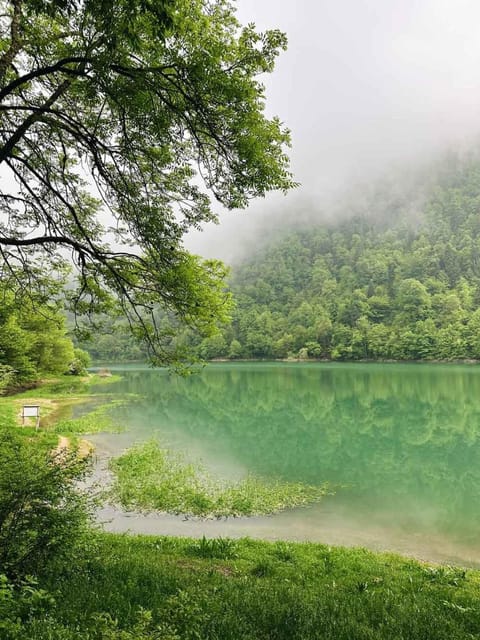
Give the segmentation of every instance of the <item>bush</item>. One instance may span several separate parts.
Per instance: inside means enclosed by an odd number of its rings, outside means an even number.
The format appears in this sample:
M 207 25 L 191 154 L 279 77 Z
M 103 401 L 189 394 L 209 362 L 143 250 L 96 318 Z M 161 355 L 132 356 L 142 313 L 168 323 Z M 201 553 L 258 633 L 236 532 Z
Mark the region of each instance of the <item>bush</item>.
M 71 375 L 81 375 L 85 374 L 87 369 L 91 363 L 91 359 L 89 353 L 79 348 L 74 348 L 74 359 L 70 362 L 68 372 Z
M 11 428 L 0 429 L 0 573 L 16 578 L 39 572 L 54 560 L 58 561 L 67 556 L 71 557 L 88 524 L 90 511 L 87 496 L 78 489 L 78 481 L 84 477 L 88 464 L 73 452 L 63 451 L 56 453 L 39 449 L 38 442 L 31 442 L 22 438 Z
M 0 364 L 0 395 L 2 395 L 7 391 L 10 386 L 12 386 L 15 380 L 15 376 L 16 372 L 10 365 Z

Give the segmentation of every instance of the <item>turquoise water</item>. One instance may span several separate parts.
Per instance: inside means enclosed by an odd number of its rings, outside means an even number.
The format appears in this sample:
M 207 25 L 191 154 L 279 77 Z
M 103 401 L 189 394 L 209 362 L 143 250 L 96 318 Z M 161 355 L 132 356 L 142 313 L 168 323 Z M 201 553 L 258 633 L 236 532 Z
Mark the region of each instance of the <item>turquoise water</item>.
M 194 534 L 211 530 L 215 534 L 316 539 L 339 544 L 361 544 L 376 548 L 389 548 L 429 558 L 473 563 L 480 562 L 480 544 L 477 540 L 480 522 L 480 368 L 473 366 L 438 365 L 234 363 L 209 365 L 199 374 L 183 379 L 158 369 L 124 368 L 121 381 L 104 390 L 140 394 L 142 399 L 122 409 L 122 419 L 128 429 L 125 435 L 100 438 L 97 444 L 115 454 L 131 442 L 155 438 L 167 447 L 184 451 L 191 459 L 200 459 L 220 476 L 238 477 L 247 473 L 311 483 L 329 482 L 336 492 L 319 505 L 271 517 L 212 524 L 187 523 L 183 530 L 178 520 L 153 518 L 151 526 L 144 517 L 143 529 L 129 518 L 129 529 Z

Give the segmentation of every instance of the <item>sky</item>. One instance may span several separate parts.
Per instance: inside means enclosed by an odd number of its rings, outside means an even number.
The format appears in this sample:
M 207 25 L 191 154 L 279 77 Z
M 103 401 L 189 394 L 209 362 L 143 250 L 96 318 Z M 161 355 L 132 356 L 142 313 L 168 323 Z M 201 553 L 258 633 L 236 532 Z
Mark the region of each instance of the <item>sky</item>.
M 286 196 L 275 194 L 253 202 L 245 212 L 220 211 L 220 226 L 207 225 L 202 233 L 195 232 L 186 239 L 186 246 L 194 252 L 234 263 L 243 257 L 259 237 L 267 236 L 286 219 L 290 220 L 307 212 L 319 220 L 334 200 L 347 192 L 351 184 L 373 180 L 391 168 L 421 164 L 439 152 L 480 139 L 480 2 L 475 0 L 282 0 L 237 0 L 237 15 L 242 23 L 254 22 L 259 30 L 278 28 L 286 32 L 289 40 L 288 51 L 281 54 L 274 73 L 264 78 L 267 89 L 267 114 L 278 116 L 290 128 L 292 136 L 291 165 L 295 179 L 302 185 Z

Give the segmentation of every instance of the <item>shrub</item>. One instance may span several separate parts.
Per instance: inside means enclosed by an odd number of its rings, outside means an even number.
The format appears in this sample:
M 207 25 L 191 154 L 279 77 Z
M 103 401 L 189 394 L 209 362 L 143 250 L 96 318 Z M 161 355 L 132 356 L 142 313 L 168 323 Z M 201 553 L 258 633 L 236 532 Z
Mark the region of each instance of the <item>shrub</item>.
M 71 375 L 81 375 L 85 374 L 87 369 L 91 363 L 91 359 L 89 353 L 79 348 L 74 348 L 74 359 L 70 362 L 68 372 Z
M 17 578 L 40 571 L 53 560 L 58 561 L 67 556 L 71 557 L 88 524 L 90 511 L 87 496 L 78 489 L 78 482 L 85 474 L 88 464 L 77 456 L 75 451 L 49 452 L 38 448 L 38 444 L 21 438 L 12 428 L 0 428 L 0 573 Z
M 0 364 L 0 395 L 2 395 L 7 391 L 10 386 L 12 386 L 15 380 L 15 376 L 16 372 L 10 365 Z

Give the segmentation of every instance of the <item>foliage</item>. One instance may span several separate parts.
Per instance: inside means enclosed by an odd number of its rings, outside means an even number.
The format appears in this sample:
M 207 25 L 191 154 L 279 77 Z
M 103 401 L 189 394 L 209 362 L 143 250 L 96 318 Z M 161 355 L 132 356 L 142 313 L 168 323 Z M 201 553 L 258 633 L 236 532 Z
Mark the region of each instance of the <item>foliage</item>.
M 37 446 L 37 442 L 25 440 L 8 427 L 0 430 L 0 572 L 17 577 L 44 569 L 46 565 L 73 557 L 75 547 L 86 527 L 88 520 L 88 513 L 86 499 L 77 488 L 76 484 L 86 471 L 86 461 L 79 459 L 75 451 L 47 452 Z
M 398 196 L 398 187 L 394 182 L 383 196 L 376 191 L 366 199 L 365 213 L 361 213 L 359 204 L 352 210 L 359 213 L 353 217 L 348 209 L 337 212 L 339 223 L 326 225 L 314 224 L 285 232 L 232 271 L 231 290 L 236 301 L 232 324 L 213 340 L 201 341 L 193 334 L 183 333 L 183 339 L 207 358 L 364 360 L 451 360 L 480 359 L 480 275 L 478 267 L 480 252 L 480 226 L 477 219 L 480 202 L 480 158 L 474 153 L 468 157 L 444 162 L 425 178 L 421 196 L 416 189 Z
M 64 316 L 55 302 L 38 304 L 22 294 L 19 290 L 10 290 L 3 280 L 0 284 L 0 389 L 6 390 L 22 384 L 34 381 L 44 375 L 57 375 L 65 372 L 69 364 L 74 358 L 73 344 L 67 333 Z
M 87 351 L 94 362 L 105 362 L 109 363 L 128 362 L 146 362 L 148 359 L 148 352 L 145 346 L 135 339 L 131 332 L 127 321 L 123 318 L 117 318 L 112 315 L 108 316 L 104 315 L 99 318 L 100 325 L 96 330 L 94 336 L 80 337 L 74 336 L 75 341 L 82 349 Z M 74 319 L 70 317 L 70 324 L 73 328 Z
M 20 636 L 23 629 L 22 619 L 32 618 L 36 616 L 43 616 L 49 612 L 55 604 L 55 598 L 47 591 L 39 587 L 36 579 L 30 575 L 14 583 L 4 574 L 0 574 L 0 634 L 3 640 L 14 640 Z
M 156 442 L 149 442 L 132 448 L 118 458 L 111 460 L 110 465 L 116 476 L 113 495 L 125 508 L 156 510 L 197 516 L 212 517 L 250 515 L 274 513 L 290 507 L 319 501 L 326 492 L 325 486 L 310 486 L 305 484 L 266 480 L 250 476 L 239 482 L 228 484 L 222 483 L 211 476 L 199 465 L 187 464 L 183 458 L 160 448 Z
M 13 386 L 15 379 L 15 370 L 10 365 L 4 364 L 0 364 L 0 396 L 9 388 Z
M 88 352 L 87 352 L 77 347 L 74 350 L 74 359 L 69 363 L 68 373 L 71 375 L 84 375 L 87 373 L 87 369 L 91 363 L 91 358 Z
M 278 119 L 265 117 L 265 90 L 258 77 L 273 70 L 277 54 L 286 47 L 285 35 L 275 30 L 258 33 L 252 24 L 241 27 L 228 0 L 165 0 L 161 2 L 126 0 L 119 3 L 65 0 L 2 0 L 0 47 L 0 163 L 16 186 L 0 195 L 0 247 L 2 276 L 11 283 L 39 292 L 73 261 L 79 274 L 77 287 L 66 292 L 75 314 L 121 311 L 136 337 L 145 340 L 151 358 L 163 363 L 186 357 L 184 350 L 163 342 L 171 336 L 157 323 L 156 306 L 208 336 L 229 315 L 229 295 L 224 290 L 225 267 L 217 261 L 191 256 L 181 245 L 184 233 L 214 219 L 208 192 L 228 208 L 245 207 L 250 199 L 275 189 L 285 190 L 293 186 L 285 152 L 290 136 Z
M 374 554 L 361 549 L 345 549 L 316 544 L 288 543 L 296 561 L 278 554 L 279 544 L 243 539 L 234 542 L 235 554 L 231 557 L 191 552 L 205 543 L 179 538 L 102 535 L 95 539 L 95 554 L 87 554 L 85 561 L 58 581 L 53 575 L 36 587 L 57 592 L 54 606 L 19 620 L 20 631 L 15 640 L 177 640 L 196 640 L 200 638 L 221 638 L 225 640 L 250 640 L 254 638 L 333 640 L 390 640 L 394 638 L 441 640 L 460 640 L 476 637 L 480 631 L 480 613 L 478 605 L 479 575 L 477 571 L 438 567 L 388 554 Z

